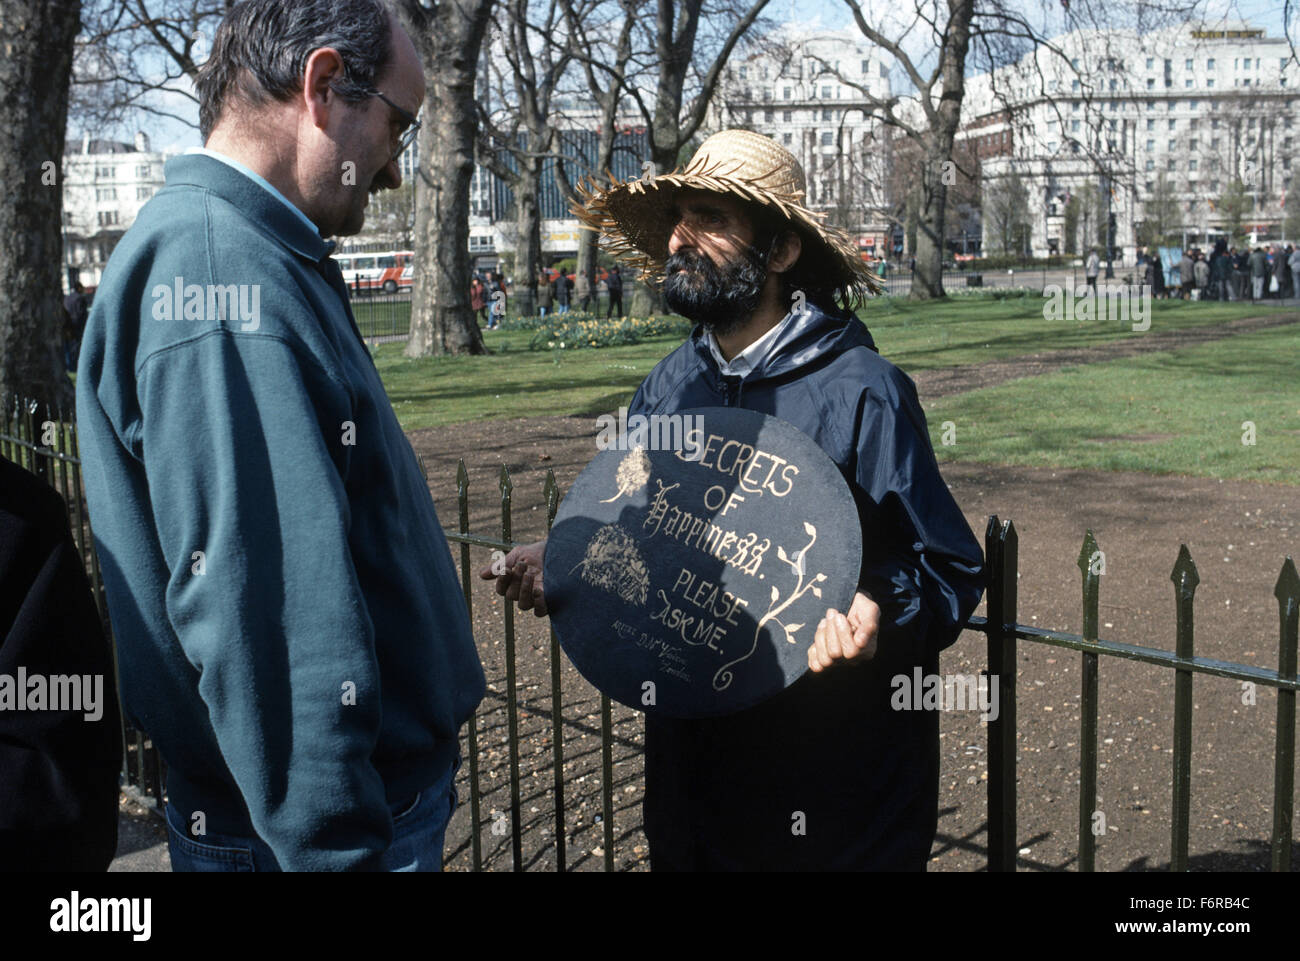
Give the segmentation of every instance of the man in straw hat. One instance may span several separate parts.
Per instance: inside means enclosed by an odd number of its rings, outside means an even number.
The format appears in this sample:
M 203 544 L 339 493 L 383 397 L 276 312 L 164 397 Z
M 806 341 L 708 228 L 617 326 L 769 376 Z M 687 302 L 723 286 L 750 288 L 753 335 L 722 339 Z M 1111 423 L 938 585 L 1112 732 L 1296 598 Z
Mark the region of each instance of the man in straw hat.
M 934 711 L 895 710 L 897 679 L 937 675 L 939 651 L 952 644 L 982 595 L 984 575 L 981 549 L 939 473 L 913 382 L 878 354 L 870 334 L 850 309 L 878 285 L 850 241 L 803 205 L 805 177 L 795 157 L 770 139 L 749 131 L 727 130 L 708 138 L 684 170 L 585 192 L 581 220 L 601 232 L 607 249 L 663 281 L 667 306 L 698 323 L 688 340 L 657 365 L 635 393 L 628 416 L 710 406 L 740 406 L 778 416 L 810 435 L 841 469 L 858 503 L 865 543 L 857 593 L 848 612 L 826 611 L 808 653 L 810 673 L 764 704 L 724 717 L 685 721 L 647 715 L 645 821 L 653 870 L 800 869 L 925 869 L 937 824 L 938 718 Z M 524 609 L 546 612 L 541 572 L 545 541 L 512 550 L 496 589 Z

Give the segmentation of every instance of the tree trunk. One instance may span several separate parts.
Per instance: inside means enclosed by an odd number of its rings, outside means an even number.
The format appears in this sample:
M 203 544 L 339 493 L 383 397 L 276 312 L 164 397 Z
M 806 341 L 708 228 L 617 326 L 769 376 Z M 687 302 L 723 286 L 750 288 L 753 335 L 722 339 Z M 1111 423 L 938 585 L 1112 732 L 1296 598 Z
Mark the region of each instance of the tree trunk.
M 541 265 L 541 226 L 539 202 L 541 172 L 544 158 L 533 156 L 520 158 L 518 177 L 514 185 L 516 213 L 515 275 L 514 280 L 519 316 L 531 316 L 536 313 L 537 283 Z M 532 146 L 533 138 L 529 137 L 530 152 L 541 152 Z M 547 148 L 543 145 L 539 145 L 542 150 Z
M 412 295 L 411 330 L 405 353 L 408 357 L 486 352 L 476 318 L 470 307 L 469 204 L 476 127 L 475 84 L 479 56 L 489 17 L 492 0 L 468 0 L 462 3 L 441 3 L 431 12 L 413 0 L 405 0 L 401 7 L 404 24 L 421 56 L 426 78 L 426 102 L 431 106 L 419 135 L 420 162 L 415 179 L 415 272 Z
M 949 17 L 941 53 L 943 90 L 936 108 L 937 117 L 926 136 L 925 160 L 920 179 L 921 200 L 917 236 L 916 269 L 910 294 L 910 299 L 931 299 L 946 297 L 942 284 L 947 188 L 945 173 L 952 161 L 953 144 L 959 123 L 964 90 L 965 62 L 969 47 L 971 22 L 974 11 L 974 0 L 947 0 Z
M 62 354 L 63 311 L 60 272 L 62 268 L 62 165 L 74 38 L 80 25 L 80 0 L 49 3 L 44 0 L 0 0 L 0 35 L 3 39 L 3 54 L 0 58 L 0 175 L 10 194 L 0 209 L 0 400 L 13 393 L 62 409 L 70 415 L 74 405 L 73 389 L 64 369 Z

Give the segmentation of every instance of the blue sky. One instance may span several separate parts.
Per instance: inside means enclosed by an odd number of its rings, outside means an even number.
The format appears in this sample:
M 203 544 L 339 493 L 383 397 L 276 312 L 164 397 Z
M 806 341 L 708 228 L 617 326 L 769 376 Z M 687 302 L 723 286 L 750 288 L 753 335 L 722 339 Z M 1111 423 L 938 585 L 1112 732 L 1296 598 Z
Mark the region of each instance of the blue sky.
M 822 26 L 832 29 L 853 26 L 853 19 L 843 0 L 773 0 L 768 9 L 769 15 L 778 20 L 818 21 Z M 137 121 L 150 138 L 155 149 L 166 148 L 182 149 L 201 144 L 197 128 L 197 108 L 182 98 L 176 96 L 170 105 L 173 111 L 192 116 L 193 126 L 143 115 Z M 1282 36 L 1282 0 L 1211 0 L 1210 10 L 1219 17 L 1227 13 L 1234 19 L 1246 19 L 1265 29 L 1268 36 Z M 1023 9 L 1041 14 L 1045 11 L 1058 20 L 1062 11 L 1055 0 L 1029 0 L 1022 3 Z M 911 6 L 905 2 L 900 3 L 865 0 L 864 8 L 891 6 Z M 129 139 L 134 130 L 115 131 L 119 139 Z M 79 137 L 81 131 L 69 131 L 69 137 Z M 111 137 L 114 132 L 100 132 Z

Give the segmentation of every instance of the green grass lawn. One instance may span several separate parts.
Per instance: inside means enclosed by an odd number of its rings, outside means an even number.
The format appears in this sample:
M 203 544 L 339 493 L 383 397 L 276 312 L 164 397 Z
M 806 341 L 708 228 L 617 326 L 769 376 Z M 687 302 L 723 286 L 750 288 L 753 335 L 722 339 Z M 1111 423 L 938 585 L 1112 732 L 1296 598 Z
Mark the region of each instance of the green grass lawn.
M 654 364 L 681 342 L 676 337 L 653 338 L 636 345 L 572 351 L 529 351 L 532 331 L 495 330 L 483 334 L 493 356 L 406 360 L 403 343 L 382 344 L 375 349 L 376 361 L 402 425 L 406 430 L 474 420 L 541 415 L 596 415 L 625 404 Z M 861 312 L 883 355 L 907 371 L 972 363 L 1061 348 L 1086 346 L 1144 335 L 1116 322 L 1077 323 L 1045 320 L 1041 295 L 1000 299 L 983 296 L 959 297 L 938 305 L 912 303 L 903 298 L 878 298 Z M 1275 312 L 1276 306 L 1159 301 L 1154 303 L 1151 330 L 1212 325 L 1229 318 Z
M 1098 363 L 940 399 L 925 406 L 933 443 L 939 460 L 1181 474 L 1298 484 L 1300 475 L 1300 324 L 1234 336 L 1215 343 Z M 955 425 L 955 444 L 943 446 L 944 421 Z M 1247 420 L 1254 424 L 1254 445 L 1243 444 Z

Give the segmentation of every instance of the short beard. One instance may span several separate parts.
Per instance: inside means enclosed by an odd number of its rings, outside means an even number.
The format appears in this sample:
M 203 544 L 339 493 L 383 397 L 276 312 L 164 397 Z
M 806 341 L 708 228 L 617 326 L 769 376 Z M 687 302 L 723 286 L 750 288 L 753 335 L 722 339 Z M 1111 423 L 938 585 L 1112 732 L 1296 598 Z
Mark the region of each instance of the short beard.
M 673 311 L 703 325 L 716 335 L 725 335 L 742 326 L 752 315 L 760 302 L 762 289 L 767 277 L 766 257 L 750 246 L 739 259 L 726 263 L 720 269 L 706 256 L 690 248 L 683 249 L 669 256 L 665 264 L 666 276 L 663 288 L 664 303 Z

